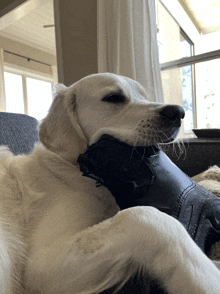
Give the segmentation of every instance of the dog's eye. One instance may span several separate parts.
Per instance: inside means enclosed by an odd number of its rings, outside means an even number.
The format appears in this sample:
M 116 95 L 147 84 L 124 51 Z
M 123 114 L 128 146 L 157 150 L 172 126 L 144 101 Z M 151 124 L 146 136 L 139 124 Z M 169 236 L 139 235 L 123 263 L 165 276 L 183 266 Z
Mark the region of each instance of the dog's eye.
M 123 95 L 116 94 L 112 94 L 112 95 L 107 96 L 102 99 L 103 102 L 113 103 L 115 104 L 119 103 L 123 103 L 127 100 L 126 99 Z

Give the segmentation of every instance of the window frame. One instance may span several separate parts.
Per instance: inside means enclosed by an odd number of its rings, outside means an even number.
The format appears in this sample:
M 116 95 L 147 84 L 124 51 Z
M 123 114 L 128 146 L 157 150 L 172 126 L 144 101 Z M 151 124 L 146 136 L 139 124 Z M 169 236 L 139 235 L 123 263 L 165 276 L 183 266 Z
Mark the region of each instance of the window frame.
M 161 62 L 160 67 L 161 71 L 170 70 L 170 69 L 179 68 L 189 65 L 193 66 L 192 67 L 192 79 L 193 99 L 193 118 L 194 128 L 197 128 L 197 107 L 196 86 L 196 79 L 195 64 L 207 61 L 218 59 L 220 58 L 220 50 L 213 50 L 215 51 L 210 51 L 202 54 L 194 55 L 190 57 L 186 57 L 176 60 L 170 62 L 162 63 Z M 186 135 L 190 135 L 190 133 L 189 133 Z
M 212 60 L 220 58 L 220 49 L 218 50 L 216 50 L 208 52 L 202 54 L 194 55 L 190 57 L 187 57 L 176 60 L 169 62 L 163 63 L 160 65 L 161 71 L 175 68 L 182 67 L 188 65 L 192 65 L 198 63 Z
M 48 82 L 52 82 L 50 83 L 54 84 L 54 81 L 53 76 L 51 76 L 47 74 L 41 73 L 31 70 L 16 66 L 17 65 L 7 64 L 9 63 L 4 63 L 3 68 L 4 71 L 20 75 L 22 76 L 36 79 Z
M 160 64 L 160 70 L 163 71 L 172 69 L 176 68 L 180 68 L 191 64 L 192 70 L 192 78 L 193 100 L 193 118 L 194 128 L 197 128 L 197 108 L 196 85 L 196 77 L 195 64 L 207 61 L 218 59 L 220 58 L 220 49 L 206 52 L 201 54 L 196 54 L 195 56 L 194 44 L 190 37 L 189 37 L 187 32 L 190 32 L 189 28 L 193 29 L 192 25 L 194 25 L 186 14 L 181 5 L 178 3 L 175 4 L 178 11 L 174 16 L 172 6 L 168 0 L 154 0 L 159 1 L 178 24 L 180 28 L 180 32 L 188 42 L 193 44 L 192 56 L 186 57 Z M 193 37 L 198 33 L 197 28 L 194 28 L 194 32 L 191 32 Z M 184 22 L 188 21 L 187 26 L 187 31 L 185 33 Z
M 24 110 L 24 114 L 29 115 L 28 112 L 28 108 L 27 89 L 27 84 L 26 79 L 29 78 L 35 79 L 51 83 L 51 91 L 53 91 L 54 80 L 52 76 L 48 75 L 49 74 L 38 73 L 32 70 L 28 70 L 21 67 L 11 65 L 11 64 L 4 63 L 3 68 L 3 72 L 6 72 L 14 74 L 19 75 L 22 77 L 22 84 L 23 94 Z M 5 98 L 5 103 L 6 101 L 6 96 Z
M 195 55 L 194 49 L 193 48 L 193 53 L 191 57 L 187 57 L 172 61 L 160 64 L 161 71 L 170 69 L 175 68 L 182 67 L 188 65 L 193 65 L 200 62 L 203 62 L 211 60 L 220 58 L 220 49 L 207 52 L 200 54 Z M 177 2 L 178 6 L 181 6 L 181 8 L 179 7 L 178 11 L 175 16 L 171 9 L 173 6 L 166 0 L 156 0 L 154 1 L 159 1 L 178 24 L 180 28 L 181 34 L 182 32 L 185 38 L 186 36 L 187 41 L 194 43 L 192 42 L 193 38 L 190 37 L 188 33 L 184 27 L 184 21 L 188 21 L 188 29 L 187 29 L 190 33 L 189 28 L 190 25 L 192 30 L 192 25 L 195 26 L 195 25 L 191 23 L 191 21 L 187 15 L 188 20 L 187 18 L 186 20 L 186 14 L 181 5 Z M 178 18 L 182 19 L 178 21 Z M 196 27 L 194 31 L 197 31 Z

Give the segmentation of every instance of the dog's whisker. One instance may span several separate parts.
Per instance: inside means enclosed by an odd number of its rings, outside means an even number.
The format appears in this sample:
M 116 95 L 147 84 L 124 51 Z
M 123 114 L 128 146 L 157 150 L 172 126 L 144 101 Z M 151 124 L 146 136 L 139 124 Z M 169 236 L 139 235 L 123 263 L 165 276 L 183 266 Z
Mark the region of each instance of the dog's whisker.
M 135 146 L 133 146 L 131 153 L 130 159 L 131 161 L 135 148 Z
M 170 139 L 171 137 L 172 136 L 168 137 L 167 135 L 164 131 L 163 129 L 163 131 L 159 129 L 155 126 L 155 129 L 157 129 L 157 134 L 161 140 L 160 141 L 161 143 L 165 141 Z M 166 140 L 165 140 L 160 136 L 161 132 L 166 138 Z M 169 131 L 168 129 L 167 131 Z
M 146 149 L 145 147 L 143 151 L 142 160 L 143 160 L 145 156 Z
M 184 156 L 183 160 L 185 160 L 187 155 L 187 151 L 184 143 L 183 140 L 180 140 L 180 147 L 182 151 L 183 154 L 184 152 Z
M 179 151 L 178 153 L 179 153 L 179 155 L 177 154 L 178 155 L 178 161 L 180 159 L 181 155 L 184 152 L 182 150 L 180 141 L 177 141 L 177 145 L 175 145 L 175 143 L 173 142 L 174 146 L 177 146 L 178 147 L 178 151 Z M 177 152 L 176 152 L 177 153 Z
M 184 155 L 183 160 L 185 160 L 186 156 L 186 149 L 184 144 L 182 140 L 181 139 L 177 139 L 179 140 L 177 141 L 172 142 L 172 147 L 173 151 L 172 151 L 175 155 L 177 158 L 178 161 L 181 157 L 184 152 Z
M 179 160 L 181 156 L 181 148 L 178 142 L 177 145 L 177 146 L 176 146 L 174 142 L 173 143 L 173 149 L 175 153 L 175 155 L 177 158 L 177 160 Z M 177 148 L 178 145 L 178 151 L 180 152 L 177 152 Z
M 178 155 L 177 154 L 175 142 L 171 142 L 171 143 L 167 145 L 172 145 L 172 154 Z
M 133 147 L 131 153 L 130 160 L 131 160 L 134 153 L 134 151 L 137 145 L 138 140 L 139 142 L 139 135 L 140 137 L 139 133 L 136 137 L 135 141 L 133 145 Z

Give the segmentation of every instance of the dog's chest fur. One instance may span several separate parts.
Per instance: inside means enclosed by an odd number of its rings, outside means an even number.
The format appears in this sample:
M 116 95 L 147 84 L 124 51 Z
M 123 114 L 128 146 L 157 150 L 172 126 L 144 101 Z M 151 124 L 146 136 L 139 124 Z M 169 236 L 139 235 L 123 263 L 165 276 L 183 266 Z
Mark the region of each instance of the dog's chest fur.
M 16 214 L 19 214 L 20 223 L 23 223 L 24 231 L 28 231 L 29 238 L 29 249 L 34 243 L 36 247 L 48 246 L 55 241 L 57 237 L 70 231 L 72 235 L 84 229 L 100 222 L 116 214 L 119 209 L 114 198 L 105 187 L 96 187 L 95 181 L 89 178 L 83 177 L 78 167 L 70 164 L 41 146 L 37 146 L 32 154 L 28 156 L 20 156 L 12 158 L 10 163 L 7 167 L 15 183 L 12 189 L 16 186 L 15 198 L 20 199 L 19 204 L 16 209 Z

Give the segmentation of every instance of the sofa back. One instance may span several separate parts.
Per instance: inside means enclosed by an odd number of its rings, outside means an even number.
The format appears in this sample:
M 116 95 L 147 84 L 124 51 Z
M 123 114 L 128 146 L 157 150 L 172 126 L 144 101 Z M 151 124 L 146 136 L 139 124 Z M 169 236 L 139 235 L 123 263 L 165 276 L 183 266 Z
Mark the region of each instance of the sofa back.
M 5 145 L 9 147 L 9 148 L 15 155 L 20 154 L 27 154 L 31 152 L 33 148 L 36 141 L 38 141 L 38 129 L 37 131 L 38 122 L 35 118 L 22 114 L 12 113 L 0 112 L 0 145 Z

